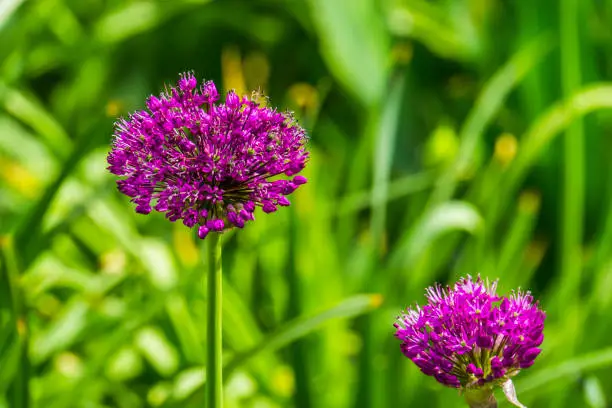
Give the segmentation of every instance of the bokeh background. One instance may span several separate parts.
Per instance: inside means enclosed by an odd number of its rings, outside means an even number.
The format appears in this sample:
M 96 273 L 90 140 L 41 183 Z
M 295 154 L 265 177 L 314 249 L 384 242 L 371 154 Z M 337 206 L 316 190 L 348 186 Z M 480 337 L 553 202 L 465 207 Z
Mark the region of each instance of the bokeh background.
M 544 350 L 534 366 L 515 377 L 519 399 L 529 407 L 612 407 L 612 179 L 612 45 L 612 0 L 232 0 L 29 0 L 0 1 L 0 408 L 202 407 L 206 301 L 204 291 L 205 252 L 193 232 L 158 215 L 138 216 L 104 168 L 115 119 L 143 106 L 144 100 L 188 70 L 246 95 L 257 89 L 270 96 L 272 104 L 295 112 L 310 135 L 311 160 L 305 172 L 310 182 L 292 196 L 292 206 L 224 236 L 224 343 L 226 407 L 461 407 L 463 399 L 424 375 L 401 354 L 391 326 L 400 309 L 423 300 L 424 286 L 470 274 L 498 278 L 502 293 L 519 286 L 531 289 L 548 313 Z

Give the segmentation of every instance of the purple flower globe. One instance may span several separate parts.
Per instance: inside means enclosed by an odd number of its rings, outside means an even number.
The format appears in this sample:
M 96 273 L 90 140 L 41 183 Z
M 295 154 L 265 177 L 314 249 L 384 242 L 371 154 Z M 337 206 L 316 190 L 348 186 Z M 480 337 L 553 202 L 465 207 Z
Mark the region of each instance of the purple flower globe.
M 426 290 L 427 305 L 409 308 L 399 316 L 395 325 L 395 335 L 401 342 L 401 352 L 411 360 L 427 375 L 431 376 L 444 385 L 465 390 L 502 385 L 521 370 L 531 366 L 541 351 L 539 347 L 543 341 L 543 332 L 545 315 L 529 292 L 516 291 L 507 297 L 499 297 L 496 293 L 497 281 L 490 283 L 478 277 L 475 281 L 469 276 L 458 281 L 453 288 L 436 285 Z
M 199 86 L 192 73 L 183 73 L 176 87 L 172 87 L 158 97 L 152 95 L 146 103 L 148 109 L 137 111 L 116 122 L 112 149 L 107 158 L 110 172 L 122 178 L 117 181 L 118 189 L 135 203 L 137 213 L 148 214 L 154 209 L 165 214 L 170 221 L 181 220 L 188 228 L 198 226 L 198 236 L 203 239 L 211 231 L 221 232 L 232 227 L 242 228 L 246 222 L 253 220 L 256 207 L 261 207 L 266 214 L 276 211 L 279 206 L 287 206 L 291 203 L 286 197 L 307 181 L 305 177 L 297 175 L 305 166 L 309 156 L 305 146 L 307 139 L 305 132 L 289 113 L 281 113 L 231 91 L 226 94 L 225 103 L 219 103 L 219 94 L 213 82 L 209 81 Z

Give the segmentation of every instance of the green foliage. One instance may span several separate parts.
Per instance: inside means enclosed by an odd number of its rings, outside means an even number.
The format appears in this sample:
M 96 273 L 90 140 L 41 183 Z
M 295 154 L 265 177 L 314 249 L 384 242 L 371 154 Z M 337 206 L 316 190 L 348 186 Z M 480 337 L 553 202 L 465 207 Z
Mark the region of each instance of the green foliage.
M 226 407 L 319 407 L 462 406 L 464 400 L 423 375 L 400 352 L 391 324 L 400 309 L 421 300 L 424 286 L 470 273 L 499 279 L 502 292 L 520 286 L 532 290 L 548 313 L 544 350 L 534 366 L 515 379 L 519 399 L 529 407 L 603 407 L 612 405 L 612 330 L 612 237 L 611 188 L 612 83 L 606 81 L 612 72 L 612 1 L 392 0 L 33 0 L 0 2 L 0 172 L 0 408 L 151 407 L 203 407 L 206 307 L 204 284 L 205 251 L 193 232 L 158 215 L 138 216 L 104 169 L 114 119 L 142 106 L 145 98 L 186 70 L 245 94 L 261 88 L 277 106 L 294 110 L 311 135 L 308 184 L 294 194 L 291 208 L 258 217 L 257 221 L 224 237 L 223 320 Z

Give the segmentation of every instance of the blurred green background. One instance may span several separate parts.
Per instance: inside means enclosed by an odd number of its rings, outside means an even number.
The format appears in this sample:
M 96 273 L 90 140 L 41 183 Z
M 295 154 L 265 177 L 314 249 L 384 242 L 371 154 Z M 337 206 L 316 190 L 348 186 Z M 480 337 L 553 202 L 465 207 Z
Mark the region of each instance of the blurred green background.
M 472 273 L 499 279 L 502 293 L 519 286 L 531 289 L 547 312 L 546 339 L 536 365 L 515 377 L 519 399 L 529 407 L 611 407 L 612 401 L 612 219 L 611 209 L 612 129 L 612 37 L 612 0 L 281 0 L 239 1 L 1 0 L 0 11 L 0 408 L 42 407 L 203 407 L 205 321 L 204 252 L 193 232 L 158 215 L 138 216 L 105 169 L 114 119 L 138 108 L 186 69 L 242 94 L 258 88 L 271 97 L 272 104 L 295 112 L 310 135 L 311 160 L 305 172 L 310 182 L 292 196 L 292 206 L 224 236 L 224 344 L 226 407 L 461 407 L 463 399 L 424 375 L 401 354 L 391 326 L 400 309 L 423 300 L 424 286 Z

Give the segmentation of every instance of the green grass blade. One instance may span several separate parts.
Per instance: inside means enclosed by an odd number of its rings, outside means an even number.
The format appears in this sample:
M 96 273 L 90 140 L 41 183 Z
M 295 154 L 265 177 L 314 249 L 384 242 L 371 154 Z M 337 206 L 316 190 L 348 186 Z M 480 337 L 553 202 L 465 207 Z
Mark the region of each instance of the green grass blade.
M 387 204 L 391 201 L 424 191 L 434 185 L 435 180 L 435 176 L 433 172 L 423 172 L 402 177 L 394 180 L 388 181 L 387 191 L 383 198 L 377 198 L 378 205 Z M 372 207 L 374 191 L 362 191 L 348 195 L 340 200 L 339 204 L 335 205 L 328 204 L 330 213 L 335 211 L 338 216 L 350 214 Z
M 177 294 L 172 294 L 167 300 L 165 309 L 176 333 L 180 343 L 181 349 L 185 356 L 186 360 L 193 364 L 204 364 L 205 360 L 205 354 L 202 345 L 204 341 L 197 328 L 198 326 L 189 311 L 189 307 L 185 297 Z
M 45 247 L 48 243 L 49 238 L 42 229 L 43 220 L 51 204 L 60 188 L 66 180 L 74 173 L 75 169 L 83 157 L 95 146 L 97 141 L 95 135 L 99 134 L 100 123 L 96 122 L 84 132 L 84 136 L 80 138 L 79 143 L 74 147 L 73 151 L 63 164 L 60 172 L 54 180 L 45 190 L 41 196 L 21 219 L 14 232 L 15 247 L 22 268 L 27 269 L 28 265 L 34 260 L 41 249 Z
M 318 32 L 321 45 L 321 51 L 330 69 L 341 83 L 359 100 L 366 106 L 375 106 L 379 104 L 383 97 L 386 88 L 387 74 L 387 55 L 390 42 L 378 9 L 372 0 L 339 0 L 335 1 L 321 0 L 309 0 L 313 21 Z
M 47 146 L 54 154 L 58 159 L 66 159 L 68 151 L 72 145 L 72 141 L 65 130 L 55 119 L 52 115 L 45 111 L 41 104 L 32 97 L 16 89 L 10 88 L 0 82 L 0 100 L 6 111 L 32 128 L 42 139 Z
M 372 204 L 372 209 L 371 226 L 374 244 L 379 245 L 386 228 L 386 202 L 388 201 L 389 181 L 393 160 L 393 156 L 394 150 L 402 98 L 404 93 L 404 80 L 400 76 L 391 87 L 390 93 L 385 105 L 376 134 L 373 167 L 373 183 L 371 200 Z
M 121 5 L 100 19 L 95 26 L 95 34 L 99 41 L 106 43 L 116 43 L 124 41 L 132 37 L 152 29 L 161 24 L 172 16 L 180 12 L 203 5 L 210 0 L 198 0 L 184 1 L 186 0 L 163 3 L 152 1 L 143 1 L 132 3 L 117 3 Z
M 5 21 L 7 21 L 15 11 L 25 0 L 7 0 L 2 3 L 2 7 L 0 7 L 0 29 L 4 25 Z
M 535 67 L 552 48 L 550 36 L 542 36 L 520 50 L 487 81 L 462 127 L 459 136 L 461 142 L 458 154 L 454 162 L 444 174 L 432 196 L 431 203 L 436 204 L 449 199 L 455 191 L 457 177 L 465 172 L 472 159 L 478 143 L 485 129 L 491 122 L 512 90 L 517 86 L 527 73 Z
M 462 60 L 471 60 L 475 58 L 480 47 L 479 41 L 471 36 L 465 36 L 453 22 L 451 16 L 451 11 L 440 5 L 422 0 L 395 1 L 388 12 L 389 28 L 397 36 L 417 39 L 422 42 L 435 53 L 444 57 Z
M 289 251 L 286 269 L 287 282 L 289 295 L 287 311 L 285 320 L 289 320 L 297 318 L 302 314 L 303 308 L 303 295 L 300 289 L 301 285 L 301 278 L 297 271 L 298 266 L 296 256 L 299 250 L 297 242 L 299 232 L 297 226 L 297 215 L 293 207 L 290 214 L 289 229 Z M 293 400 L 296 408 L 308 408 L 312 405 L 312 401 L 310 379 L 312 371 L 310 368 L 308 360 L 308 344 L 303 339 L 294 342 L 289 347 L 289 358 L 295 374 L 295 392 L 293 396 Z
M 587 372 L 612 366 L 612 348 L 606 348 L 582 355 L 559 364 L 547 367 L 540 370 L 536 374 L 525 375 L 516 381 L 519 394 L 524 393 L 533 392 L 548 384 L 558 384 L 563 382 L 572 381 L 576 376 Z
M 522 137 L 519 151 L 509 170 L 507 178 L 504 182 L 505 187 L 504 192 L 508 193 L 513 192 L 526 175 L 529 168 L 533 165 L 540 154 L 552 140 L 556 136 L 577 119 L 591 112 L 604 109 L 612 109 L 612 84 L 604 83 L 600 84 L 590 85 L 579 90 L 565 100 L 557 103 L 544 112 L 529 128 Z
M 540 197 L 537 193 L 528 191 L 522 194 L 519 198 L 515 217 L 508 232 L 502 241 L 502 245 L 495 270 L 498 275 L 505 277 L 504 281 L 504 285 L 509 288 L 517 287 L 525 283 L 520 281 L 525 279 L 524 272 L 518 269 L 517 259 L 519 259 L 524 251 L 536 222 L 540 204 Z
M 285 324 L 274 333 L 266 337 L 256 346 L 244 352 L 239 353 L 229 362 L 224 370 L 224 375 L 229 376 L 231 372 L 252 358 L 263 352 L 276 350 L 285 346 L 313 332 L 326 323 L 331 320 L 338 319 L 348 319 L 368 312 L 379 306 L 381 302 L 381 295 L 357 295 L 343 301 L 337 305 L 320 313 L 310 317 L 302 317 Z
M 472 233 L 476 233 L 483 225 L 483 220 L 476 208 L 467 202 L 455 201 L 450 201 L 437 207 L 432 211 L 415 226 L 412 234 L 406 236 L 398 242 L 390 260 L 391 267 L 396 268 L 403 268 L 413 263 L 419 255 L 423 253 L 438 237 L 450 231 L 461 230 Z
M 24 300 L 24 294 L 20 279 L 21 275 L 18 266 L 12 240 L 8 238 L 3 238 L 0 242 L 0 267 L 4 282 L 9 293 L 8 299 L 11 303 L 12 315 L 9 321 L 15 326 L 9 330 L 14 333 L 13 347 L 5 348 L 6 354 L 0 355 L 0 359 L 6 366 L 7 378 L 1 378 L 11 384 L 8 399 L 12 402 L 11 406 L 26 408 L 30 407 L 30 385 L 31 367 L 29 351 L 30 345 L 30 339 L 27 309 Z
M 581 119 L 576 119 L 567 130 L 564 141 L 563 201 L 561 219 L 562 230 L 561 234 L 560 263 L 561 273 L 559 285 L 561 292 L 557 298 L 561 304 L 573 303 L 578 300 L 582 265 L 582 249 L 585 197 L 585 150 L 584 131 Z M 561 63 L 562 87 L 565 96 L 569 96 L 581 85 L 580 35 L 579 28 L 581 0 L 561 0 L 560 5 Z

